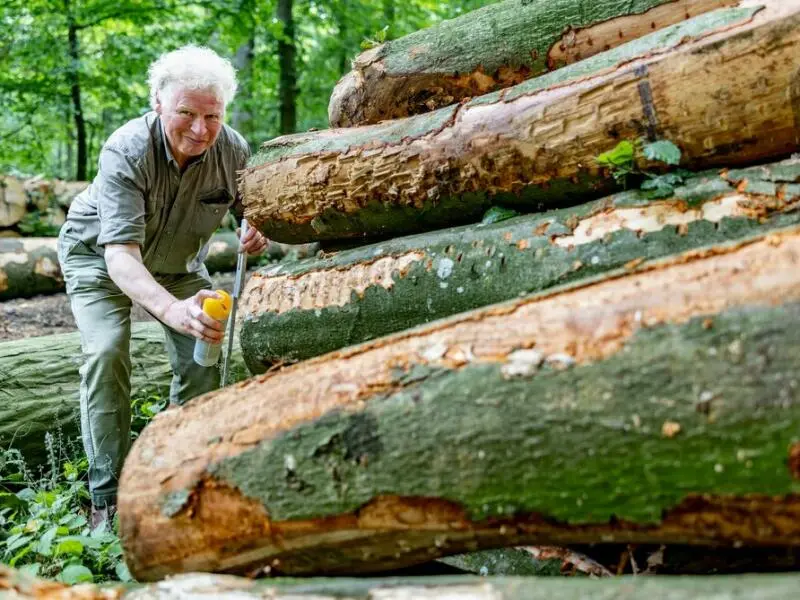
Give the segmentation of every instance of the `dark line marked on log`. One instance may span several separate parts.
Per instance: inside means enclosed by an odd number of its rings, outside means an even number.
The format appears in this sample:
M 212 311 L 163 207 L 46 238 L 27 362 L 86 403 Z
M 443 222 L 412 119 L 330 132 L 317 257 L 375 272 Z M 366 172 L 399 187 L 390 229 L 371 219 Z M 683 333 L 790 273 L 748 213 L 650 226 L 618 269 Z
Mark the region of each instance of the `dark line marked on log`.
M 641 79 L 637 85 L 644 115 L 647 123 L 646 128 L 647 137 L 649 141 L 654 141 L 657 137 L 658 120 L 654 103 L 652 91 L 648 77 L 648 72 L 647 65 L 639 65 L 634 70 L 634 74 Z

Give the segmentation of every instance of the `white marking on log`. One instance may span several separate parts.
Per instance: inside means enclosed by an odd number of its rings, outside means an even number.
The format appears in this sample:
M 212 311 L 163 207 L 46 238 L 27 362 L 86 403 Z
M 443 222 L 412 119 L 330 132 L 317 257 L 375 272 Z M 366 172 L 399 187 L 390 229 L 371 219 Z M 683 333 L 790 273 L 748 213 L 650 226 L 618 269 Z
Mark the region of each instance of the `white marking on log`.
M 657 202 L 644 207 L 630 208 L 620 208 L 594 215 L 579 222 L 572 235 L 555 238 L 555 244 L 564 247 L 575 246 L 602 239 L 605 235 L 624 229 L 633 231 L 656 232 L 668 226 L 675 226 L 703 220 L 719 223 L 724 217 L 749 216 L 753 214 L 742 203 L 751 199 L 741 194 L 733 194 L 722 198 L 709 201 L 696 208 L 684 210 L 673 202 Z

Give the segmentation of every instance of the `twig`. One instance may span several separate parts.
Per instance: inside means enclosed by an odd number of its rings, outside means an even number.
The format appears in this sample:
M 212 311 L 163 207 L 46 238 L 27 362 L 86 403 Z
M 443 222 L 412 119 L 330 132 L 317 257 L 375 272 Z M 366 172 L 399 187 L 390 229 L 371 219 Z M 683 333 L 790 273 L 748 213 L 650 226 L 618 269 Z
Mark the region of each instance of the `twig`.
M 572 565 L 580 571 L 587 574 L 598 577 L 611 577 L 614 575 L 608 569 L 596 561 L 584 555 L 566 548 L 553 546 L 526 546 L 519 548 L 531 554 L 536 560 L 547 560 L 556 559 L 561 560 L 564 566 L 568 565 Z

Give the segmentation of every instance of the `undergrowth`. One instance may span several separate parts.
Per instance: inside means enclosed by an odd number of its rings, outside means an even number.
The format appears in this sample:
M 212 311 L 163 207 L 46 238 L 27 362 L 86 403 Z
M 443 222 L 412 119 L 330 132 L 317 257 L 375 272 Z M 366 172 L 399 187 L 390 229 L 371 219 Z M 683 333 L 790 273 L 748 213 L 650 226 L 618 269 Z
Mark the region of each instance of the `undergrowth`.
M 27 464 L 21 453 L 12 447 L 0 450 L 0 562 L 30 574 L 71 584 L 85 582 L 130 581 L 131 577 L 122 558 L 122 551 L 117 531 L 118 522 L 105 523 L 93 530 L 90 525 L 90 499 L 87 481 L 88 464 L 79 440 L 67 440 L 57 431 L 44 436 L 48 457 L 47 465 L 34 472 Z M 136 437 L 149 420 L 166 406 L 167 400 L 157 392 L 143 390 L 132 399 L 132 437 Z

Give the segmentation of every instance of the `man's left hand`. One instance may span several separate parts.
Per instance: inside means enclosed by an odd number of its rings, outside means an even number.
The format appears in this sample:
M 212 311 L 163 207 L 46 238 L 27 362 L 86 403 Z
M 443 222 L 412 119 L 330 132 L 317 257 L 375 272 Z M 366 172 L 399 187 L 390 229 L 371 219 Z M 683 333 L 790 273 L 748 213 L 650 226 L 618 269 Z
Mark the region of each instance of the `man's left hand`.
M 256 256 L 262 254 L 268 246 L 269 242 L 267 238 L 257 229 L 251 226 L 247 228 L 247 232 L 243 238 L 241 236 L 241 230 L 237 228 L 236 232 L 239 237 L 240 235 L 240 244 L 239 251 L 245 251 L 248 255 L 252 255 Z

